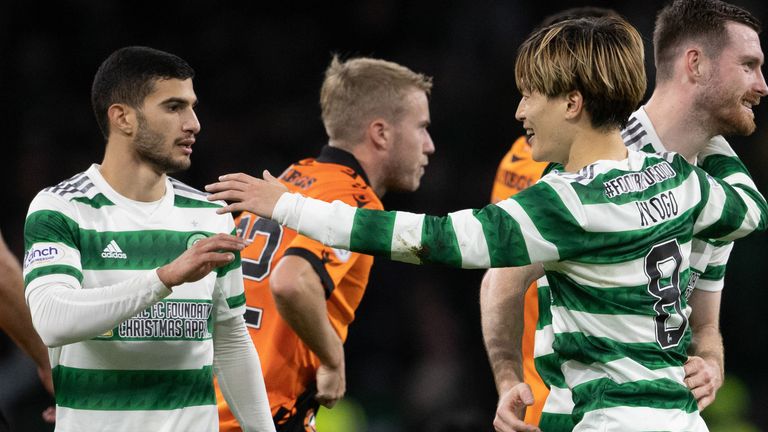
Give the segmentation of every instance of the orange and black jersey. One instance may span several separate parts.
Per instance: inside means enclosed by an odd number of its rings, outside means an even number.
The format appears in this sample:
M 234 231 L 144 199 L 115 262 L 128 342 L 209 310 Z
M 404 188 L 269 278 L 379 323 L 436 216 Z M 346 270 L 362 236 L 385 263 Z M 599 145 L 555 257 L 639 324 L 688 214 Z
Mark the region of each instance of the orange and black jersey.
M 536 183 L 541 177 L 548 164 L 544 162 L 537 162 L 532 159 L 531 148 L 525 136 L 521 136 L 515 141 L 510 149 L 501 161 L 498 167 L 491 195 L 491 203 L 496 203 L 502 201 Z
M 319 276 L 326 294 L 328 319 L 343 342 L 346 338 L 349 325 L 353 320 L 367 284 L 373 257 L 325 246 L 267 219 L 245 212 L 235 220 L 238 232 L 249 244 L 241 253 L 246 295 L 246 322 L 251 337 L 258 351 L 273 416 L 279 412 L 293 412 L 297 399 L 314 380 L 319 360 L 279 315 L 269 287 L 270 272 L 282 257 L 288 255 L 299 256 L 308 261 Z M 340 200 L 348 204 L 373 209 L 383 209 L 382 204 L 371 188 L 365 173 L 353 155 L 341 149 L 325 146 L 317 158 L 304 159 L 292 165 L 278 177 L 292 191 L 329 202 Z M 217 387 L 221 431 L 240 430 Z

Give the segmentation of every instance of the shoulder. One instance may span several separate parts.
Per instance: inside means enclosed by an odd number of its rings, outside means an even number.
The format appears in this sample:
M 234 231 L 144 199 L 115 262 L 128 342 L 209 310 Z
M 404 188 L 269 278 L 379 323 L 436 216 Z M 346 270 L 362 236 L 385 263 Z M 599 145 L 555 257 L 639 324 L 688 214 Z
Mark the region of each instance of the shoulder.
M 341 164 L 320 161 L 312 159 L 308 159 L 292 165 L 280 176 L 280 180 L 292 191 L 301 193 L 307 196 L 330 202 L 337 199 L 358 207 L 377 209 L 383 208 L 379 199 L 368 184 L 364 175 L 351 167 Z
M 98 189 L 86 171 L 84 171 L 64 180 L 53 186 L 47 187 L 40 191 L 31 202 L 29 209 L 30 214 L 36 211 L 45 210 L 57 211 L 65 214 L 71 216 L 73 212 L 73 208 L 77 202 L 98 208 L 108 205 L 114 205 Z
M 222 201 L 211 202 L 207 200 L 208 193 L 201 191 L 182 182 L 172 177 L 168 177 L 170 184 L 173 189 L 174 197 L 174 207 L 191 208 L 220 208 L 226 204 Z

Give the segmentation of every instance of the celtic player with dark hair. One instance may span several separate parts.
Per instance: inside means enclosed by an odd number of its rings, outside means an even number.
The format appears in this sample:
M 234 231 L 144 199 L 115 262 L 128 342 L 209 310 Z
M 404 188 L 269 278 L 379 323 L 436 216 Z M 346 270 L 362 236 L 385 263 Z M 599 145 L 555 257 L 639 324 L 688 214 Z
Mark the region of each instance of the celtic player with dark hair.
M 243 317 L 245 301 L 239 253 L 245 242 L 235 237 L 232 217 L 215 214 L 221 203 L 207 202 L 204 194 L 166 175 L 190 167 L 192 148 L 201 126 L 193 109 L 197 101 L 192 82 L 194 71 L 185 61 L 174 55 L 146 47 L 126 47 L 113 52 L 98 69 L 92 87 L 92 101 L 97 120 L 107 144 L 103 162 L 39 193 L 31 203 L 25 226 L 24 278 L 33 324 L 49 349 L 55 389 L 57 431 L 218 431 L 218 419 L 213 381 L 214 370 L 244 430 L 274 431 L 257 353 L 249 339 Z
M 694 396 L 684 383 L 684 366 L 691 334 L 684 311 L 687 303 L 682 291 L 691 275 L 689 259 L 692 238 L 731 240 L 767 227 L 768 205 L 756 189 L 742 163 L 731 152 L 714 142 L 698 155 L 708 172 L 689 164 L 681 155 L 670 153 L 653 154 L 628 150 L 619 131 L 641 100 L 645 89 L 642 40 L 634 28 L 618 17 L 572 19 L 534 32 L 521 47 L 516 64 L 516 81 L 523 95 L 516 115 L 526 129 L 535 159 L 561 163 L 534 185 L 511 198 L 479 210 L 462 210 L 443 217 L 359 209 L 337 202 L 329 204 L 290 193 L 269 175 L 265 181 L 242 174 L 227 174 L 205 189 L 215 193 L 208 198 L 233 201 L 218 212 L 248 209 L 332 246 L 413 263 L 439 263 L 466 268 L 507 267 L 542 262 L 550 285 L 552 321 L 558 324 L 553 345 L 568 387 L 573 393 L 575 430 L 706 430 Z

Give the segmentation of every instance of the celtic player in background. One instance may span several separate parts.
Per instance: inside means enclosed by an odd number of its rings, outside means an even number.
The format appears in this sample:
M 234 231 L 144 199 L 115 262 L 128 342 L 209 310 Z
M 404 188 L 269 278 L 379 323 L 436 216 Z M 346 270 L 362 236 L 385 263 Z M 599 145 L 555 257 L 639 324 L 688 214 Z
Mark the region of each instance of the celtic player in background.
M 331 204 L 292 194 L 266 172 L 267 181 L 240 174 L 227 174 L 205 189 L 215 193 L 208 198 L 234 201 L 217 212 L 248 210 L 274 220 L 329 245 L 413 263 L 441 263 L 464 268 L 507 267 L 542 262 L 551 288 L 553 320 L 561 324 L 553 345 L 569 388 L 573 393 L 575 430 L 706 430 L 695 399 L 684 383 L 684 366 L 692 334 L 686 323 L 684 290 L 691 275 L 689 256 L 693 237 L 728 241 L 767 227 L 768 205 L 756 190 L 742 163 L 727 149 L 712 144 L 699 154 L 711 176 L 675 153 L 652 154 L 627 150 L 619 131 L 642 98 L 645 88 L 642 39 L 633 27 L 619 18 L 585 18 L 556 24 L 534 33 L 521 47 L 516 64 L 516 81 L 523 95 L 516 116 L 524 125 L 536 160 L 547 160 L 563 164 L 536 184 L 508 200 L 477 210 L 464 210 L 442 217 L 359 209 L 337 202 Z
M 40 192 L 31 203 L 26 222 L 24 273 L 27 299 L 34 324 L 44 343 L 49 346 L 57 404 L 56 429 L 70 431 L 218 431 L 218 420 L 212 375 L 215 371 L 245 430 L 274 432 L 257 354 L 248 336 L 243 317 L 245 303 L 239 254 L 245 243 L 234 236 L 233 218 L 216 215 L 219 204 L 205 201 L 205 194 L 168 177 L 167 173 L 188 169 L 195 137 L 201 128 L 193 108 L 197 101 L 192 82 L 194 71 L 185 61 L 174 55 L 144 47 L 126 47 L 113 52 L 98 69 L 92 86 L 92 103 L 99 127 L 107 141 L 104 162 Z

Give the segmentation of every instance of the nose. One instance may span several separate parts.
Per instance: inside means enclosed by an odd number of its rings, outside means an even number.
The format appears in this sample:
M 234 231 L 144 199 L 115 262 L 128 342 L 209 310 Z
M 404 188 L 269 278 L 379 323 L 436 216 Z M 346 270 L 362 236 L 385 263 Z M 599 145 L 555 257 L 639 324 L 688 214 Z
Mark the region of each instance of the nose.
M 515 114 L 515 118 L 519 121 L 523 122 L 525 119 L 525 109 L 524 104 L 525 98 L 522 98 L 519 103 Z
M 426 132 L 426 138 L 424 144 L 423 153 L 427 155 L 432 155 L 435 151 L 435 146 L 431 136 L 427 130 Z
M 195 135 L 199 133 L 201 129 L 201 125 L 195 113 L 194 109 L 190 108 L 188 113 L 184 120 L 182 125 L 184 132 L 190 132 Z
M 759 67 L 757 70 L 757 80 L 755 92 L 757 92 L 761 97 L 765 97 L 768 93 L 768 87 L 761 69 Z

